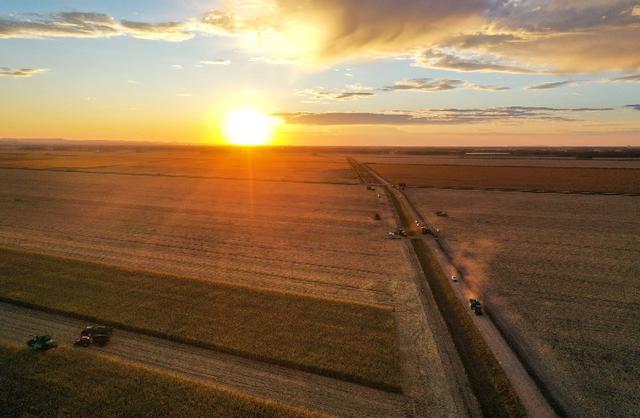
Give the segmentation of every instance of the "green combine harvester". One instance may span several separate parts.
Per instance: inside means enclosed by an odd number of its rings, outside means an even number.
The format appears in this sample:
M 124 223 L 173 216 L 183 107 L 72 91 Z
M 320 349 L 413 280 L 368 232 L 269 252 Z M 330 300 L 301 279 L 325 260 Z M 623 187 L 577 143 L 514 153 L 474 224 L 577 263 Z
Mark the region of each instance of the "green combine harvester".
M 50 337 L 52 336 L 46 335 L 40 336 L 34 336 L 27 341 L 27 345 L 34 350 L 39 351 L 45 351 L 58 346 L 57 342 Z

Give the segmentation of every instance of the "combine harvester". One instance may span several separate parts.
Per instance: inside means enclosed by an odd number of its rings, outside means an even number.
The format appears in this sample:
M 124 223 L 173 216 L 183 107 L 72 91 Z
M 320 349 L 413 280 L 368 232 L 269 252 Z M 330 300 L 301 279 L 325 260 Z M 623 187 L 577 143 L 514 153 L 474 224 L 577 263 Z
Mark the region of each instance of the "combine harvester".
M 483 315 L 482 306 L 480 302 L 476 299 L 469 299 L 470 309 L 474 311 L 475 314 L 479 316 Z
M 105 346 L 110 340 L 113 330 L 111 327 L 103 326 L 87 326 L 81 331 L 80 338 L 75 341 L 74 345 L 84 347 L 88 347 L 92 344 L 95 344 L 99 346 Z
M 28 340 L 26 344 L 32 349 L 36 351 L 45 351 L 58 346 L 57 342 L 50 337 L 52 336 L 46 335 L 40 336 L 34 336 Z

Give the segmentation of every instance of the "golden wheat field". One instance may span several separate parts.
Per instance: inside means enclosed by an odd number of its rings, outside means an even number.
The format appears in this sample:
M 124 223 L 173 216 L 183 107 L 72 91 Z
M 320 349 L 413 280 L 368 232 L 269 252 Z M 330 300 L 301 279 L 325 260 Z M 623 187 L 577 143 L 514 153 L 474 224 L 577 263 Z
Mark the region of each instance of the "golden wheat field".
M 594 196 L 421 189 L 413 189 L 407 192 L 422 214 L 441 229 L 444 243 L 463 272 L 465 281 L 488 303 L 496 320 L 516 339 L 536 371 L 567 408 L 580 416 L 629 416 L 635 414 L 640 390 L 639 370 L 640 320 L 637 297 L 640 291 L 640 201 L 637 197 L 615 196 Z M 436 217 L 434 211 L 447 211 L 449 218 Z
M 375 212 L 385 213 L 386 209 L 381 200 L 361 186 L 224 180 L 0 169 L 0 245 L 8 247 L 137 269 L 197 278 L 380 305 L 389 304 L 391 282 L 406 269 L 395 245 L 383 239 L 386 230 L 370 216 Z
M 141 147 L 135 151 L 128 147 L 121 150 L 100 148 L 93 151 L 72 148 L 64 150 L 7 150 L 0 153 L 0 168 L 24 168 L 40 170 L 73 171 L 100 173 L 118 173 L 134 175 L 147 175 L 233 179 L 250 179 L 270 181 L 288 181 L 322 183 L 354 184 L 358 182 L 355 174 L 343 157 L 322 155 L 305 152 L 293 152 L 282 149 L 267 149 L 256 151 L 248 149 L 209 148 L 205 149 L 173 148 L 169 149 L 148 147 Z
M 404 280 L 411 270 L 397 243 L 383 238 L 394 216 L 381 198 L 361 185 L 337 184 L 335 166 L 346 167 L 355 180 L 355 174 L 345 159 L 335 160 L 303 153 L 275 158 L 264 155 L 253 159 L 276 165 L 277 182 L 259 174 L 245 180 L 185 175 L 182 171 L 211 161 L 192 163 L 182 160 L 159 162 L 155 153 L 123 154 L 119 170 L 107 173 L 68 166 L 62 169 L 66 153 L 54 152 L 39 168 L 0 168 L 0 248 L 19 251 L 5 254 L 0 296 L 63 313 L 102 320 L 169 338 L 206 345 L 217 350 L 397 392 L 403 389 L 395 319 L 392 310 L 398 280 Z M 153 166 L 156 174 L 131 173 L 135 167 Z M 382 222 L 371 219 L 375 212 L 382 214 Z M 327 183 L 318 183 L 310 179 L 332 179 Z M 225 173 L 235 172 L 233 168 L 222 167 Z

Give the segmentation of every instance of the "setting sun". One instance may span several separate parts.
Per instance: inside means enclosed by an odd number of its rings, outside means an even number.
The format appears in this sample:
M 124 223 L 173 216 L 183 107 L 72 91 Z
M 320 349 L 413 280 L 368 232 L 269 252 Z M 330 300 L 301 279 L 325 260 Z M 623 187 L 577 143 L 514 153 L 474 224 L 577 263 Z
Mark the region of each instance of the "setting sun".
M 227 140 L 234 145 L 249 146 L 264 145 L 270 142 L 273 136 L 275 130 L 281 121 L 278 118 L 266 115 L 252 108 L 243 108 L 231 111 L 226 116 L 224 122 L 224 133 Z

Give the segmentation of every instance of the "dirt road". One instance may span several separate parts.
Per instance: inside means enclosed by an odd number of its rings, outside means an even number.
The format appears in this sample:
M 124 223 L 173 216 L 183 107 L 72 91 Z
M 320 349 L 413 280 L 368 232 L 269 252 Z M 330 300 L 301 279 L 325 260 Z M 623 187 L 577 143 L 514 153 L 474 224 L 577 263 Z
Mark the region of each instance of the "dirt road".
M 138 363 L 161 371 L 173 373 L 214 385 L 240 391 L 251 396 L 279 401 L 285 404 L 331 415 L 359 417 L 363 416 L 396 417 L 406 416 L 406 397 L 389 393 L 325 377 L 202 349 L 157 338 L 145 336 L 116 329 L 111 343 L 104 348 L 92 347 L 88 349 L 76 348 L 80 350 L 92 350 L 127 361 Z M 0 339 L 21 342 L 26 341 L 30 335 L 46 333 L 51 335 L 63 346 L 70 346 L 86 324 L 74 319 L 19 307 L 0 302 Z
M 476 316 L 468 309 L 469 314 L 496 358 L 504 370 L 517 394 L 530 416 L 535 417 L 553 417 L 557 416 L 553 409 L 511 348 L 488 316 Z M 365 165 L 362 165 L 394 194 L 401 203 L 406 211 L 417 220 L 424 220 L 422 215 L 416 211 L 414 207 L 402 192 L 393 188 L 389 182 Z M 456 269 L 447 259 L 432 236 L 420 236 L 436 256 L 442 268 L 445 273 L 458 274 Z M 470 291 L 462 280 L 451 284 L 461 303 L 467 307 Z

